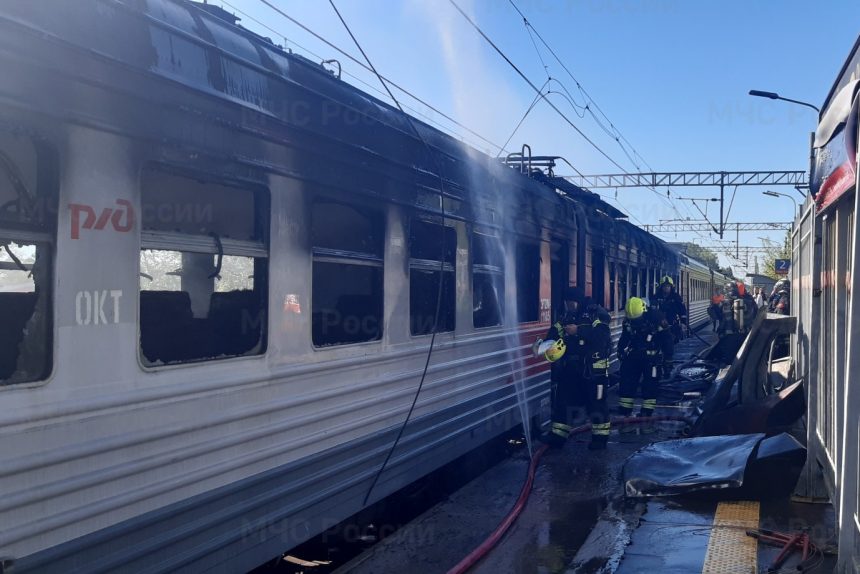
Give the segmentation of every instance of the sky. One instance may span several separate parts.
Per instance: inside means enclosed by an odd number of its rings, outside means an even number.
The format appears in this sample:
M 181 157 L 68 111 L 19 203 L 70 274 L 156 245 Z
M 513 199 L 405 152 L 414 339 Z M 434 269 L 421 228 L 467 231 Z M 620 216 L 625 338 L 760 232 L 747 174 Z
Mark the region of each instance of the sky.
M 765 90 L 820 106 L 860 32 L 860 3 L 855 0 L 512 0 L 454 0 L 538 88 L 551 76 L 554 94 L 545 96 L 607 155 L 629 172 L 677 171 L 808 170 L 809 135 L 818 119 L 813 110 L 785 102 L 749 97 L 749 89 Z M 447 0 L 333 0 L 378 71 L 496 145 L 504 144 L 534 99 L 536 93 Z M 344 69 L 343 79 L 384 100 L 378 79 L 258 0 L 209 0 L 242 18 L 240 24 L 314 60 L 338 58 Z M 584 174 L 620 173 L 620 169 L 581 136 L 543 100 L 528 115 L 506 149 L 514 152 L 527 142 L 535 155 L 561 155 Z M 703 219 L 691 202 L 674 197 L 717 198 L 719 188 L 688 187 L 671 189 L 672 200 L 665 199 L 667 189 L 596 190 L 638 223 L 654 224 L 662 220 Z M 727 222 L 791 221 L 795 205 L 787 198 L 762 196 L 766 188 L 803 200 L 792 187 L 751 187 L 738 187 Z M 328 1 L 318 0 L 266 0 L 358 59 L 363 59 Z M 423 121 L 438 123 L 476 148 L 496 155 L 497 149 L 396 90 L 398 101 Z M 782 241 L 784 232 L 742 232 L 740 245 L 761 247 L 765 241 Z M 717 244 L 714 234 L 660 233 L 663 240 Z M 630 145 L 620 146 L 582 106 L 595 110 L 604 126 L 611 124 Z M 721 262 L 739 272 L 753 270 L 753 259 L 738 261 L 720 252 Z M 713 222 L 718 215 L 718 202 L 698 202 Z M 540 35 L 566 66 L 567 72 L 534 34 Z M 556 174 L 574 174 L 568 166 L 558 166 Z M 523 12 L 532 27 L 528 29 L 513 4 Z M 733 193 L 727 188 L 726 209 Z M 735 240 L 732 232 L 723 245 Z

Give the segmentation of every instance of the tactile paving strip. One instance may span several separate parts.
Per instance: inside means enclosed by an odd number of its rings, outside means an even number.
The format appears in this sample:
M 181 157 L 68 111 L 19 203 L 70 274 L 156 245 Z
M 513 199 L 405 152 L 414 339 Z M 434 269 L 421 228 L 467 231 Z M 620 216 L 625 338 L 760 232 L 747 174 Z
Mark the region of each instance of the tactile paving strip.
M 755 501 L 738 501 L 736 502 L 721 502 L 717 506 L 702 573 L 707 574 L 757 574 L 757 541 L 746 534 L 746 530 L 759 528 L 759 503 Z

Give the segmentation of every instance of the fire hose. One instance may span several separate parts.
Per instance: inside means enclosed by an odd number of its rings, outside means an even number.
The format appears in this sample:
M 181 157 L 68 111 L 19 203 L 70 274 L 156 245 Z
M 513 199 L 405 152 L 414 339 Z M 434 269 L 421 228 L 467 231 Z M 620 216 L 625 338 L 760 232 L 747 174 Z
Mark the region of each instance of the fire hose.
M 542 457 L 548 449 L 547 445 L 543 445 L 532 456 L 528 469 L 526 480 L 514 505 L 502 521 L 484 541 L 465 557 L 459 563 L 449 570 L 447 574 L 463 574 L 471 568 L 494 548 L 517 519 L 524 509 L 531 492 L 538 464 Z M 622 425 L 666 421 L 679 421 L 692 424 L 689 418 L 677 415 L 655 416 L 645 417 L 628 417 L 613 419 L 612 424 L 617 425 Z M 574 428 L 569 435 L 586 433 L 592 429 L 590 423 Z

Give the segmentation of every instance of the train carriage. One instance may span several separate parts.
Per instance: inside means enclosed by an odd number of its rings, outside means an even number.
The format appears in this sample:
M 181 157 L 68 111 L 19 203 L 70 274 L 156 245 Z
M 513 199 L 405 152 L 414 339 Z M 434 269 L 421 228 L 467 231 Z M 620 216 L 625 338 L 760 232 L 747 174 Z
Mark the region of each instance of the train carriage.
M 82 0 L 56 3 L 13 1 L 0 6 L 0 348 L 0 490 L 0 555 L 17 559 L 16 572 L 239 571 L 258 565 L 515 426 L 539 423 L 549 397 L 548 367 L 525 356 L 533 339 L 546 330 L 564 286 L 578 283 L 619 318 L 627 295 L 644 293 L 664 273 L 679 273 L 677 255 L 662 242 L 626 222 L 597 196 L 541 174 L 505 166 L 340 81 L 325 69 L 239 27 L 210 7 L 183 0 Z M 425 380 L 414 414 L 368 501 L 364 499 L 409 410 L 420 380 Z M 426 377 L 421 373 L 439 320 Z
M 858 334 L 860 303 L 857 298 L 858 271 L 857 224 L 858 142 L 860 117 L 860 41 L 859 37 L 824 102 L 813 142 L 814 161 L 812 167 L 810 193 L 792 230 L 791 307 L 798 320 L 792 351 L 797 378 L 803 382 L 808 394 L 807 429 L 808 464 L 801 488 L 804 496 L 830 498 L 836 511 L 839 543 L 838 573 L 860 573 L 860 439 L 860 391 L 855 377 L 858 367 Z

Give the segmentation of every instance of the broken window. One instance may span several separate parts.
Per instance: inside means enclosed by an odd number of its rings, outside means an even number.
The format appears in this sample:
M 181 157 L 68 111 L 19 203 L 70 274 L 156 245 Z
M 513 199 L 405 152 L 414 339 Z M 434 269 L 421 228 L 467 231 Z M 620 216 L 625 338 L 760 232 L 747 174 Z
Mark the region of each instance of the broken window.
M 318 201 L 313 204 L 311 218 L 311 239 L 313 250 L 312 295 L 312 339 L 315 346 L 343 345 L 378 340 L 382 335 L 383 293 L 383 272 L 385 221 L 382 212 L 329 201 Z
M 518 321 L 522 323 L 538 321 L 540 309 L 540 270 L 541 264 L 539 243 L 518 243 L 516 253 L 517 301 Z
M 0 133 L 0 384 L 12 384 L 42 380 L 48 377 L 52 368 L 52 298 L 53 254 L 56 241 L 56 222 L 58 181 L 54 154 L 49 148 L 24 136 Z
M 147 366 L 208 360 L 265 353 L 266 345 L 266 317 L 268 266 L 268 201 L 265 193 L 214 181 L 196 179 L 151 168 L 144 173 L 142 188 L 142 229 L 140 263 L 140 348 L 143 361 Z
M 495 326 L 503 324 L 504 302 L 504 259 L 501 240 L 498 236 L 475 232 L 472 236 L 472 276 L 473 298 L 473 324 L 475 328 Z
M 437 303 L 439 308 L 437 332 L 453 331 L 455 327 L 456 305 L 456 288 L 455 269 L 457 240 L 455 228 L 419 219 L 412 219 L 410 227 L 410 330 L 412 335 L 423 335 L 432 333 L 436 322 Z M 441 300 L 439 294 L 441 279 Z

